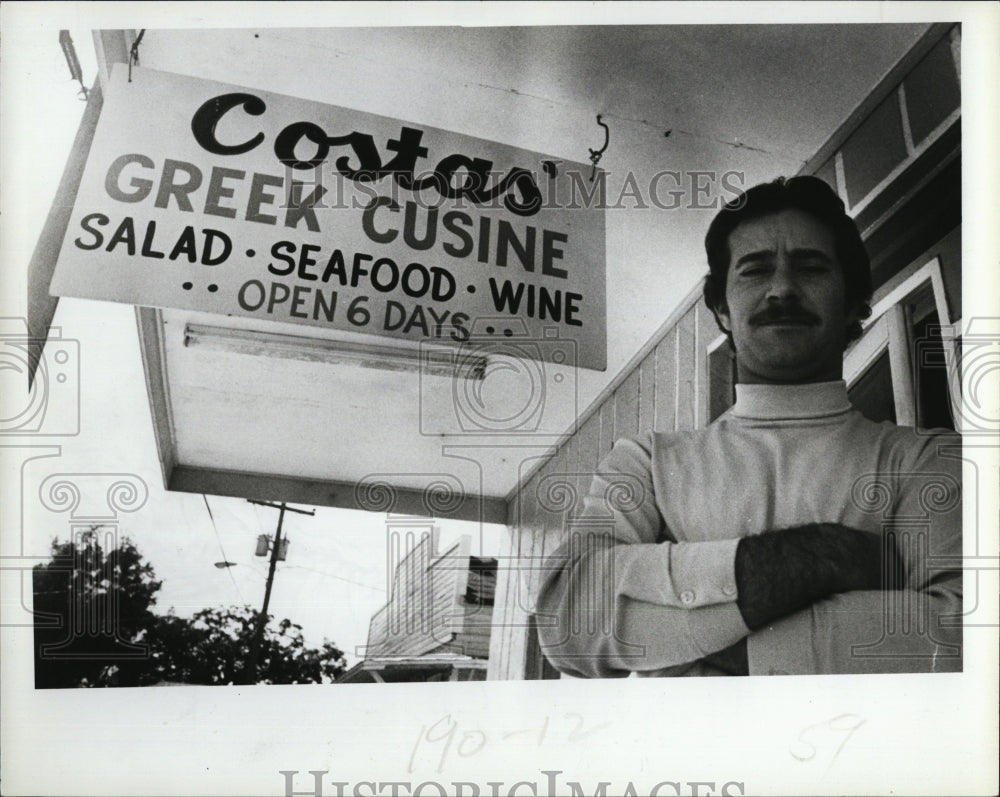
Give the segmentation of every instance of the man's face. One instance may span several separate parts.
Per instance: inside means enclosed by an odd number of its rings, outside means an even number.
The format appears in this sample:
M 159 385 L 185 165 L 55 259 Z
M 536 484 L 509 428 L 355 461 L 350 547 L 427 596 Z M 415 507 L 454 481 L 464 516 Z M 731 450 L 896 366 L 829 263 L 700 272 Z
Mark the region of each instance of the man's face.
M 719 309 L 720 318 L 733 335 L 740 383 L 799 383 L 841 379 L 844 344 L 848 325 L 857 319 L 856 308 L 846 308 L 844 276 L 834 250 L 833 234 L 819 220 L 801 210 L 789 209 L 740 224 L 729 236 L 730 263 L 726 286 L 726 308 Z

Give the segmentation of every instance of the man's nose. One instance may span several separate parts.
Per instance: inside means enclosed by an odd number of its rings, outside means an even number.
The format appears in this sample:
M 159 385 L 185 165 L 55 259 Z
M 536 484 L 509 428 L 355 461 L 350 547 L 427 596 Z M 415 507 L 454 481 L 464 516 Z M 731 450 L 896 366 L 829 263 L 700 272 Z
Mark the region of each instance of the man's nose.
M 770 282 L 768 286 L 767 297 L 768 301 L 784 301 L 790 298 L 799 298 L 799 287 L 793 270 L 788 262 L 781 258 L 772 272 Z

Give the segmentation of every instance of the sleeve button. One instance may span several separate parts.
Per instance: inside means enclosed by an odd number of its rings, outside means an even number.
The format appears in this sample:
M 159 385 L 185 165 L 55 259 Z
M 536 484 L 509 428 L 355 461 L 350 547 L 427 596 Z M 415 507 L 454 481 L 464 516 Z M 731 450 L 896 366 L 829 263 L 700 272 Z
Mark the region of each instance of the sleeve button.
M 688 590 L 681 592 L 680 597 L 681 601 L 685 604 L 690 604 L 694 602 L 695 598 L 695 592 Z
M 736 595 L 737 590 L 734 584 L 726 584 L 723 588 L 723 593 L 728 596 L 732 596 Z

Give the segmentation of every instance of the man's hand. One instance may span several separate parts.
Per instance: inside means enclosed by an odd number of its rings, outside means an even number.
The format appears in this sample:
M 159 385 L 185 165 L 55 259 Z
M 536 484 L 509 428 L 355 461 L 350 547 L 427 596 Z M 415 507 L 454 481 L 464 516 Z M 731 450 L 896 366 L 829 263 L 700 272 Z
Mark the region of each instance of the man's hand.
M 813 524 L 742 538 L 738 543 L 735 564 L 735 574 L 738 593 L 737 604 L 747 626 L 754 631 L 773 621 L 802 609 L 833 594 L 861 590 L 902 589 L 902 569 L 894 544 L 883 536 L 834 524 Z
M 744 636 L 740 641 L 733 645 L 703 658 L 706 662 L 730 675 L 749 675 L 747 640 Z

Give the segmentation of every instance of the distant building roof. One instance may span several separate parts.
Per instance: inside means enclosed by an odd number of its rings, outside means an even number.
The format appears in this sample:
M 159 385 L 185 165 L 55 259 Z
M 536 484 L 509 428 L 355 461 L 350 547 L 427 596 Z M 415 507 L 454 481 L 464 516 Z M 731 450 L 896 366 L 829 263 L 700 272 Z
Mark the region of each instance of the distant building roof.
M 337 679 L 336 683 L 408 682 L 421 682 L 431 680 L 484 680 L 488 660 L 459 654 L 441 653 L 416 656 L 396 656 L 367 658 L 355 665 Z

